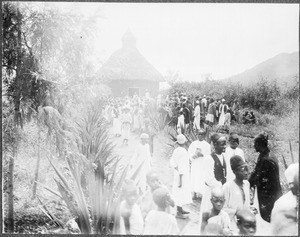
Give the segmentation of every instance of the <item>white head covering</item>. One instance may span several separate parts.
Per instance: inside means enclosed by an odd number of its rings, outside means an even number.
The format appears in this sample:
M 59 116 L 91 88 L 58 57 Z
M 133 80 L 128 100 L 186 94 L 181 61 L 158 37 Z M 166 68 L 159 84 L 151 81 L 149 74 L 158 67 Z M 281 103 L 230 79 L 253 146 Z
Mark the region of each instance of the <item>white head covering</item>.
M 199 104 L 199 100 L 198 101 L 197 99 L 196 104 Z
M 225 102 L 225 99 L 222 99 L 222 102 Z
M 140 135 L 140 139 L 148 139 L 149 137 L 149 135 L 145 133 L 143 133 Z
M 288 182 L 288 183 L 292 183 L 294 180 L 295 175 L 298 173 L 299 173 L 299 163 L 297 163 L 289 165 L 289 167 L 285 170 L 285 174 L 284 172 L 286 178 Z
M 177 143 L 182 145 L 183 144 L 187 141 L 186 137 L 182 134 L 178 134 L 180 135 L 177 135 Z

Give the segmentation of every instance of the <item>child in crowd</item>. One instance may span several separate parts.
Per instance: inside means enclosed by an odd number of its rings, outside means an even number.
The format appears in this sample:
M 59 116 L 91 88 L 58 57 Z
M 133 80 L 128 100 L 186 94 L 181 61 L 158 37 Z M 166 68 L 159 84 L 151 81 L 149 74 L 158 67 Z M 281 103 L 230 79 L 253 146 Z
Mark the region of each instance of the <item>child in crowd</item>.
M 240 156 L 243 160 L 244 162 L 245 160 L 244 154 L 243 150 L 238 147 L 239 145 L 239 138 L 237 134 L 235 133 L 230 133 L 229 138 L 229 145 L 230 146 L 226 147 L 225 154 L 225 158 L 226 164 L 230 164 L 230 158 L 236 155 Z M 230 165 L 227 165 L 227 181 L 234 180 L 235 176 L 232 170 Z
M 156 189 L 162 187 L 166 187 L 160 183 L 157 173 L 154 171 L 149 171 L 146 176 L 147 180 L 147 183 L 150 188 L 142 197 L 138 200 L 138 203 L 141 209 L 143 218 L 145 219 L 145 218 L 150 211 L 156 209 L 156 205 L 153 200 L 153 196 L 152 198 L 153 193 Z M 169 203 L 172 207 L 174 206 L 174 202 Z M 170 214 L 170 208 L 167 208 L 167 210 Z
M 123 191 L 123 195 L 125 200 L 122 201 L 120 205 L 120 212 L 121 216 L 120 223 L 120 234 L 128 234 L 139 235 L 143 233 L 144 223 L 140 208 L 139 207 L 136 203 L 138 196 L 137 189 L 133 181 L 131 180 L 126 180 L 124 186 Z
M 222 209 L 224 205 L 225 199 L 223 190 L 219 187 L 213 189 L 211 193 L 211 197 L 212 209 L 203 212 L 202 217 L 201 229 L 201 233 L 203 233 L 204 229 L 205 229 L 206 225 L 212 223 L 220 225 L 222 229 L 224 235 L 230 235 L 232 234 L 231 229 L 230 219 L 227 213 L 224 211 Z
M 178 235 L 179 231 L 175 217 L 167 212 L 167 209 L 172 201 L 168 190 L 165 188 L 160 187 L 156 189 L 153 193 L 153 200 L 157 206 L 157 210 L 151 210 L 148 214 L 145 221 L 145 229 L 143 234 L 146 235 Z
M 246 236 L 254 236 L 256 232 L 256 220 L 255 216 L 250 210 L 246 209 L 241 209 L 243 210 L 239 210 L 236 215 L 237 215 L 237 219 L 238 233 L 235 235 Z
M 236 178 L 227 182 L 222 186 L 225 196 L 225 201 L 223 210 L 227 212 L 231 220 L 231 226 L 233 230 L 237 230 L 236 219 L 236 212 L 241 209 L 250 209 L 250 185 L 247 180 L 248 176 L 248 169 L 247 165 L 243 159 L 240 156 L 236 155 L 230 159 L 230 165 L 233 172 Z
M 212 235 L 214 236 L 219 235 L 223 235 L 223 231 L 221 226 L 217 224 L 213 223 L 210 223 L 206 225 L 204 229 L 204 233 L 202 234 L 207 235 Z

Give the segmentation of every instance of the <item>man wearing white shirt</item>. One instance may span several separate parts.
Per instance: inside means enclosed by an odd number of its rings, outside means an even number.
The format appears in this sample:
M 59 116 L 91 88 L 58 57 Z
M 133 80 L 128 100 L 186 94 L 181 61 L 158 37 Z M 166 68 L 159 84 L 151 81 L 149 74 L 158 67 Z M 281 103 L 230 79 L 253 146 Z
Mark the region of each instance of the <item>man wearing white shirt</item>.
M 198 198 L 202 197 L 204 191 L 205 183 L 205 175 L 206 167 L 204 161 L 204 156 L 207 156 L 211 154 L 211 148 L 210 144 L 206 141 L 205 140 L 206 132 L 204 129 L 200 129 L 198 133 L 198 140 L 193 141 L 190 145 L 188 151 L 190 157 L 191 163 L 191 186 L 192 190 L 194 193 L 194 198 Z
M 243 160 L 245 162 L 244 152 L 238 147 L 239 145 L 239 138 L 237 134 L 233 133 L 231 133 L 229 137 L 229 146 L 226 148 L 225 153 L 225 160 L 227 164 L 230 164 L 230 158 L 236 155 L 240 156 Z M 227 165 L 227 182 L 235 179 L 235 176 L 230 166 L 231 165 Z
M 276 201 L 272 210 L 271 217 L 271 234 L 276 235 L 298 236 L 298 212 L 299 206 L 298 202 L 299 194 L 299 163 L 295 163 L 290 165 L 285 172 L 285 175 L 288 182 L 290 191 L 286 193 L 286 194 L 282 196 Z
M 200 211 L 200 227 L 201 225 L 202 217 L 202 213 L 206 210 L 211 209 L 212 205 L 210 201 L 211 194 L 211 190 L 217 187 L 221 187 L 226 181 L 227 170 L 226 166 L 227 166 L 223 152 L 225 152 L 226 146 L 226 138 L 218 134 L 212 134 L 211 138 L 214 148 L 214 152 L 207 156 L 205 156 L 205 162 L 204 160 L 206 170 L 205 175 L 205 191 L 203 195 Z

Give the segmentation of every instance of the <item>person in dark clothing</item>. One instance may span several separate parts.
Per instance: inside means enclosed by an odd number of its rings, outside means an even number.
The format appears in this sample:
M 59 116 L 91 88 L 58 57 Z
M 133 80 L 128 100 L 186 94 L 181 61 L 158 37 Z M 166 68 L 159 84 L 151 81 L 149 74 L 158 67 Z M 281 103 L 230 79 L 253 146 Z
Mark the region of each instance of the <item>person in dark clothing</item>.
M 249 118 L 250 120 L 250 115 L 248 111 L 245 111 L 245 112 L 242 117 L 242 122 L 243 124 L 247 124 L 250 123 Z
M 256 151 L 260 153 L 254 170 L 249 179 L 251 189 L 257 188 L 257 192 L 260 212 L 261 216 L 265 221 L 270 222 L 270 216 L 275 202 L 282 194 L 281 185 L 280 187 L 279 170 L 278 163 L 274 155 L 270 151 L 268 147 L 268 136 L 265 134 L 260 134 L 254 138 L 254 147 Z
M 249 122 L 252 124 L 256 124 L 256 119 L 253 111 L 250 111 Z
M 187 126 L 188 125 L 190 124 L 190 110 L 188 108 L 186 103 L 183 103 L 182 109 L 183 107 L 184 121 Z

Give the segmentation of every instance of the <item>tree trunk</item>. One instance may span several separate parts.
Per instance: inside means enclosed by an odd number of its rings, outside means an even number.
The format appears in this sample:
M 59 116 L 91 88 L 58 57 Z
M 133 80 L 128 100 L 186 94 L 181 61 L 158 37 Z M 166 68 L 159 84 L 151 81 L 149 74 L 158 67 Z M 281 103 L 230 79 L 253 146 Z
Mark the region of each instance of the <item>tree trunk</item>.
M 36 196 L 37 184 L 39 172 L 40 160 L 40 143 L 41 137 L 40 132 L 41 134 L 40 130 L 40 126 L 38 123 L 38 154 L 36 167 L 35 174 L 34 182 L 33 187 L 33 193 L 32 198 L 33 200 Z
M 22 58 L 21 45 L 22 41 L 21 34 L 21 14 L 19 9 L 19 5 L 18 3 L 17 18 L 17 25 L 18 29 L 17 42 L 17 54 L 18 60 L 17 58 L 16 73 L 15 83 L 16 89 L 15 87 L 14 102 L 14 129 L 15 131 L 14 136 L 17 136 L 18 132 L 18 126 L 21 122 L 20 113 L 21 86 L 20 79 L 21 81 L 21 56 Z M 7 183 L 8 187 L 8 224 L 7 228 L 9 233 L 14 233 L 14 201 L 13 184 L 14 178 L 13 180 L 14 174 L 14 160 L 17 155 L 17 140 L 15 137 L 13 147 L 13 156 L 10 158 L 8 170 L 9 169 L 7 180 L 9 182 Z
M 17 153 L 17 149 L 15 145 L 13 145 L 13 154 L 10 158 L 8 168 L 7 180 L 8 188 L 7 186 L 8 198 L 8 206 L 7 225 L 7 229 L 8 233 L 13 233 L 14 231 L 14 214 L 13 216 L 14 211 L 13 198 L 14 197 L 13 190 L 13 181 L 14 163 L 14 158 L 16 157 Z

